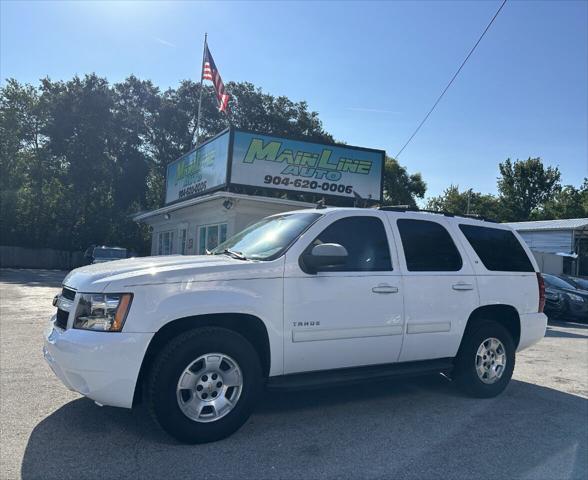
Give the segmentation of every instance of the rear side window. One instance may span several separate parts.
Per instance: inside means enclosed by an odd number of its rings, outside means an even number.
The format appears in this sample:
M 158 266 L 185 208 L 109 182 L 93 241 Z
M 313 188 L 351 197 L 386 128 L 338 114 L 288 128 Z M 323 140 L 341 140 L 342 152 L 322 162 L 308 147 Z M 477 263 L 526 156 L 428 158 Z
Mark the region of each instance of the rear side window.
M 413 271 L 459 271 L 462 267 L 462 258 L 447 230 L 441 225 L 435 222 L 412 219 L 399 219 L 397 223 L 401 238 L 408 270 Z
M 345 247 L 348 253 L 348 257 L 346 265 L 328 269 L 331 271 L 391 271 L 392 267 L 389 247 L 386 232 L 380 219 L 373 217 L 354 216 L 341 219 L 334 222 L 318 235 L 310 247 L 324 243 L 336 243 Z
M 478 226 L 472 225 L 460 224 L 459 227 L 487 270 L 494 271 L 527 272 L 533 272 L 534 269 L 525 251 L 520 243 L 513 233 L 509 230 Z

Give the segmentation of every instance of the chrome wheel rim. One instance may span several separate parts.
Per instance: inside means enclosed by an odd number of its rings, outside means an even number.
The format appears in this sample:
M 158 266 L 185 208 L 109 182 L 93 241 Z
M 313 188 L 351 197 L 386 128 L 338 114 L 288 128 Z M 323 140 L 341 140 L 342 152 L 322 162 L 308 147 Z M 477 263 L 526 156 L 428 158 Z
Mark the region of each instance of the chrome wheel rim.
M 237 362 L 229 356 L 221 353 L 209 353 L 199 357 L 188 365 L 179 377 L 176 391 L 178 404 L 182 412 L 193 421 L 206 423 L 215 421 L 227 415 L 236 405 L 241 395 L 243 384 L 243 375 Z
M 506 364 L 506 354 L 504 346 L 502 342 L 496 338 L 492 337 L 483 341 L 479 347 L 476 354 L 475 363 L 476 371 L 480 380 L 486 384 L 492 384 L 500 380 L 505 370 Z

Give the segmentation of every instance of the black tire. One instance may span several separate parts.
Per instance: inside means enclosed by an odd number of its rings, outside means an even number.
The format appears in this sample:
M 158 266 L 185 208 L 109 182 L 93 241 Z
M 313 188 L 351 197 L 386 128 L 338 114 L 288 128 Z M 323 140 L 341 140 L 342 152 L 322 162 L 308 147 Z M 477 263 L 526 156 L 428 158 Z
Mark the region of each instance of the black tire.
M 511 334 L 500 324 L 491 320 L 485 320 L 478 323 L 466 332 L 455 361 L 455 366 L 453 377 L 457 384 L 466 394 L 478 398 L 489 398 L 494 397 L 502 393 L 509 383 L 513 373 L 515 364 L 515 345 Z M 478 348 L 488 338 L 495 338 L 502 342 L 506 359 L 506 364 L 500 378 L 495 383 L 487 384 L 478 375 L 476 368 L 476 360 Z
M 258 354 L 250 343 L 241 335 L 228 329 L 213 327 L 202 327 L 180 334 L 165 345 L 156 358 L 148 378 L 147 391 L 147 402 L 149 410 L 156 421 L 166 432 L 181 442 L 192 444 L 217 441 L 230 435 L 240 428 L 248 419 L 256 403 L 262 386 L 262 371 Z M 192 362 L 202 355 L 215 352 L 227 355 L 236 361 L 242 373 L 243 383 L 241 393 L 234 408 L 222 418 L 208 423 L 203 423 L 191 419 L 183 413 L 178 403 L 176 388 L 181 374 Z

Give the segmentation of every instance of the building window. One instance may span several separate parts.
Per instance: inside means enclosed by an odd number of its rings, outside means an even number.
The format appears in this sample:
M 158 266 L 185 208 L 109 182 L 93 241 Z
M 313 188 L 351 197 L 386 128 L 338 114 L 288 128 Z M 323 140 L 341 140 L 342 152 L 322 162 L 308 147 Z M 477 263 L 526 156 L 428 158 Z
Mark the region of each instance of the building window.
M 174 232 L 172 231 L 166 231 L 164 232 L 160 232 L 158 236 L 158 255 L 168 255 L 172 254 L 173 250 Z
M 199 227 L 199 233 L 198 254 L 202 255 L 215 248 L 221 243 L 225 241 L 227 237 L 227 223 L 222 224 L 216 224 L 203 226 Z

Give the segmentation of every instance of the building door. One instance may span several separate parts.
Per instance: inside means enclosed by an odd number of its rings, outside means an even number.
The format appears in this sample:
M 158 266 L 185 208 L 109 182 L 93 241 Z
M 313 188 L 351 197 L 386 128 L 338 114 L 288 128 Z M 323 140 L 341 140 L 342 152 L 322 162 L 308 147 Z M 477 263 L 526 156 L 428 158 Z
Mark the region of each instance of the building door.
M 188 229 L 187 226 L 180 228 L 179 233 L 179 253 L 182 255 L 186 255 L 187 253 L 188 242 L 187 244 Z
M 158 255 L 170 255 L 173 253 L 174 231 L 165 231 L 163 232 L 159 232 L 158 237 Z

